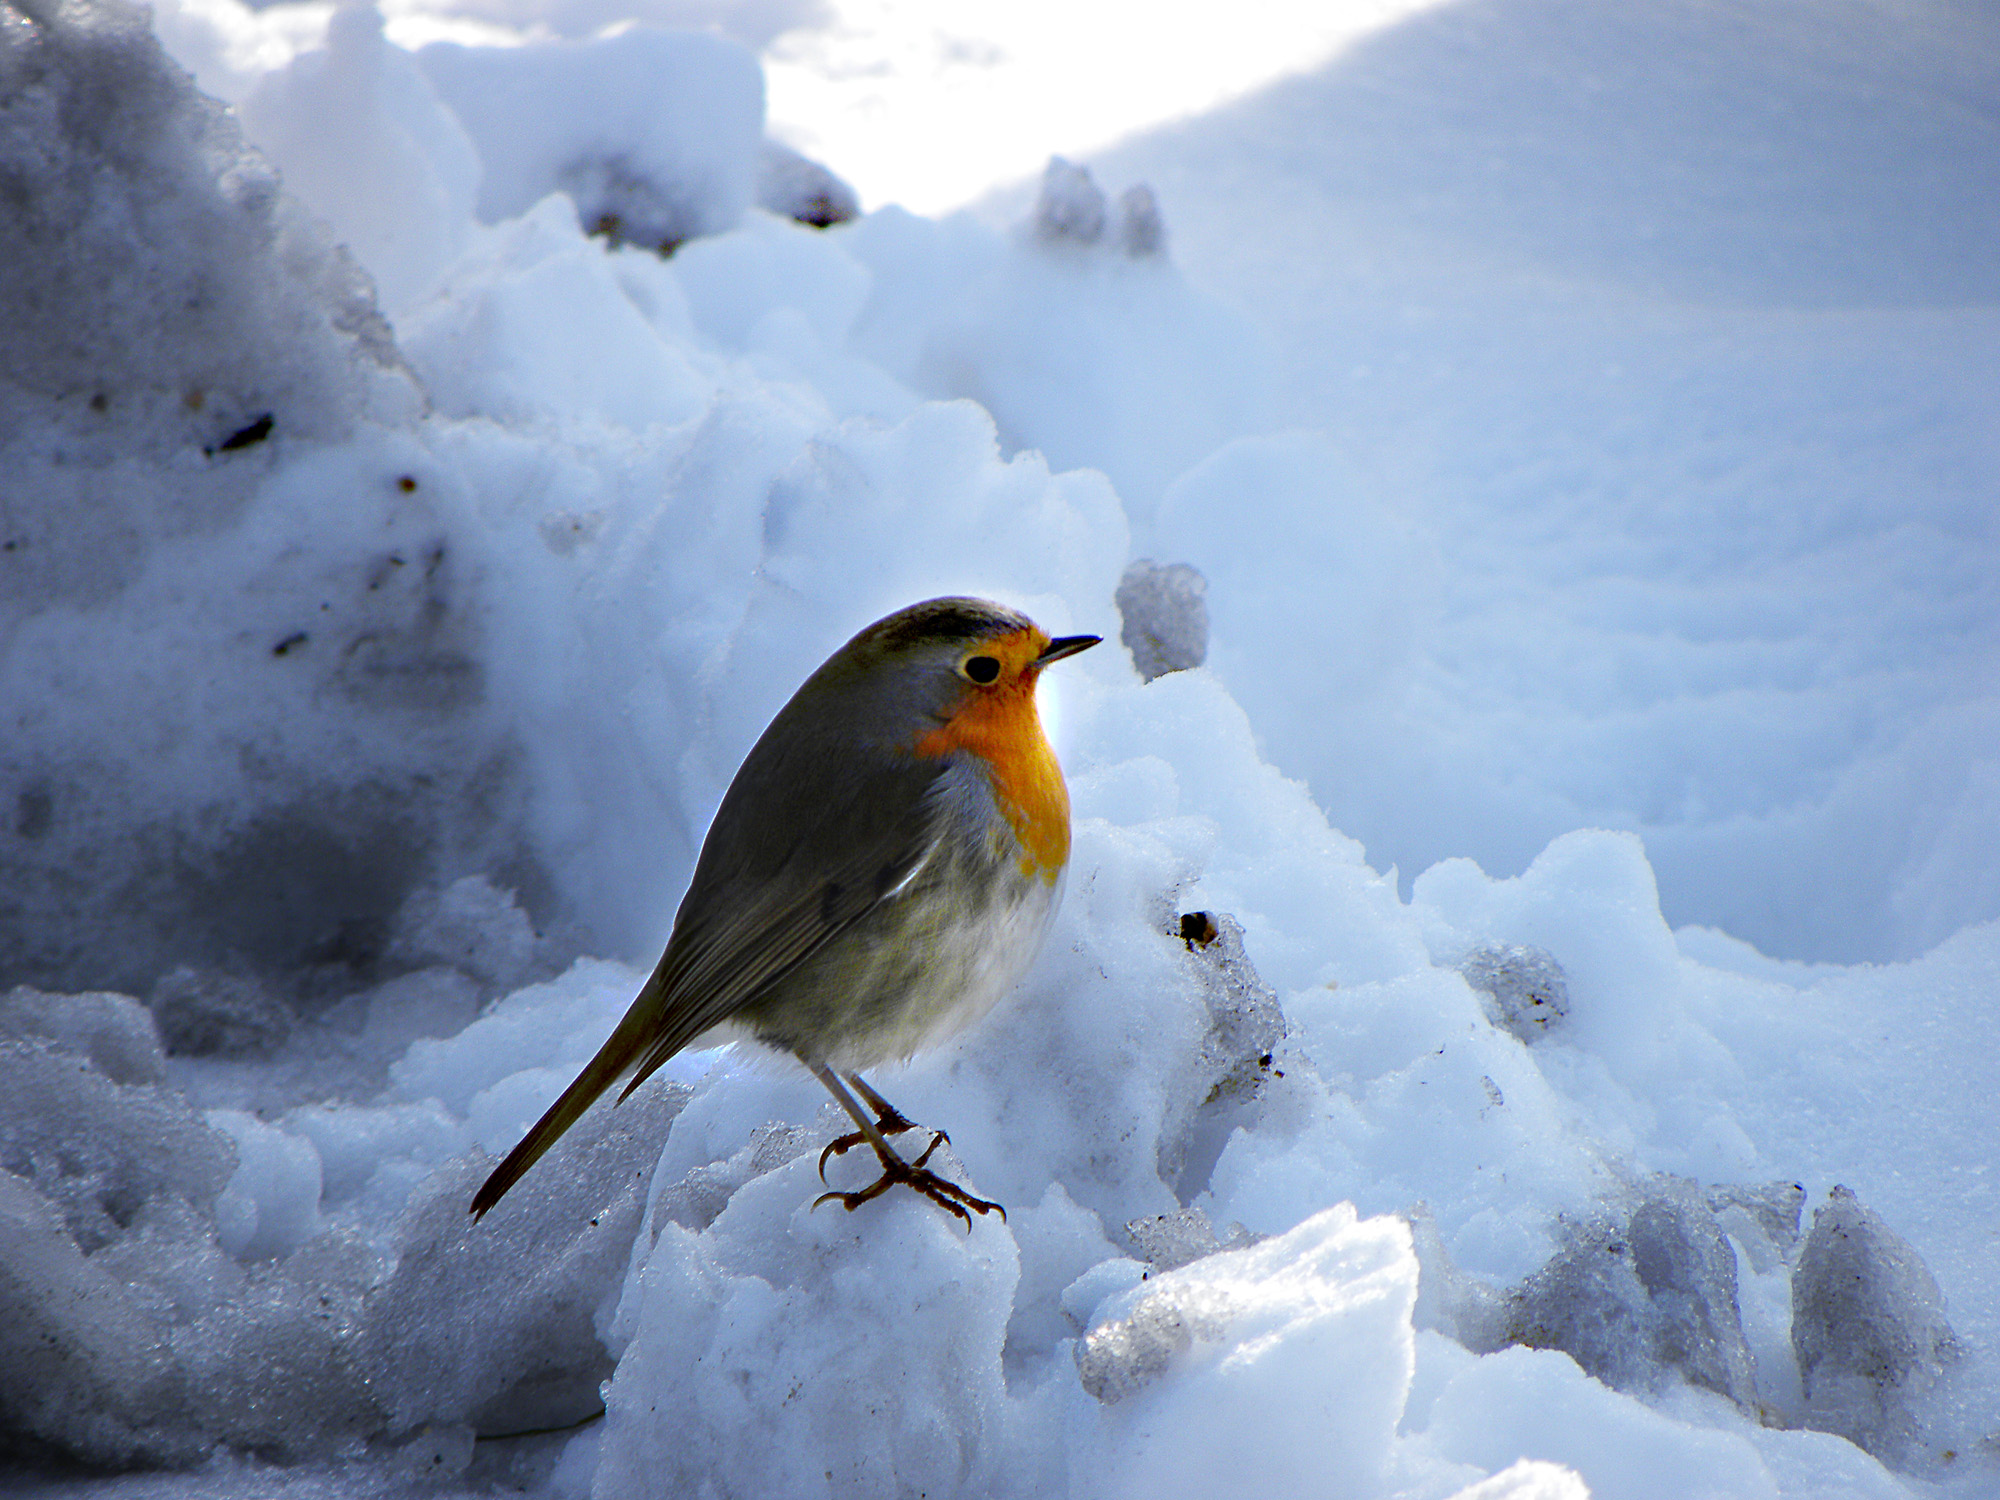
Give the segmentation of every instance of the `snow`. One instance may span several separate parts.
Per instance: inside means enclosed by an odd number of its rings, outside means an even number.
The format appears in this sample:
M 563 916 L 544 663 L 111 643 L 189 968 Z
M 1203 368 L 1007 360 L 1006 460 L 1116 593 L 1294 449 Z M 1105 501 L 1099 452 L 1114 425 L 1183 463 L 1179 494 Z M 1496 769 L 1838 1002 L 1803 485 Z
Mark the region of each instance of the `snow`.
M 73 1496 L 1338 1494 L 1371 1500 L 1979 1496 L 2000 1491 L 1996 840 L 1992 479 L 1995 32 L 1969 8 L 1479 0 L 1415 14 L 1261 92 L 1084 160 L 1088 137 L 976 214 L 840 213 L 842 180 L 767 141 L 761 66 L 837 23 L 806 5 L 162 6 L 154 32 L 120 0 L 0 15 L 0 354 L 0 1444 L 8 1493 Z M 1050 670 L 1040 694 L 1075 804 L 1073 859 L 1049 943 L 1014 995 L 971 1030 L 873 1079 L 913 1119 L 950 1133 L 932 1165 L 1008 1210 L 964 1226 L 913 1194 L 812 1206 L 867 1167 L 820 1151 L 848 1122 L 803 1069 L 740 1049 L 684 1053 L 620 1107 L 598 1106 L 480 1222 L 470 1194 L 608 1034 L 645 976 L 733 768 L 796 683 L 863 623 L 940 592 L 987 594 L 1107 644 Z
M 582 221 L 619 239 L 670 250 L 687 239 L 729 228 L 750 202 L 763 126 L 762 78 L 753 55 L 734 43 L 697 33 L 669 33 L 640 28 L 583 41 L 477 48 L 441 42 L 422 49 L 417 61 L 443 104 L 464 124 L 482 166 L 476 210 L 488 222 L 515 217 L 555 190 L 569 195 Z
M 1151 184 L 1187 278 L 1277 338 L 1272 396 L 1254 437 L 1295 425 L 1323 446 L 1291 468 L 1247 455 L 1164 502 L 1177 529 L 1144 540 L 1156 560 L 1257 577 L 1290 538 L 1238 496 L 1285 483 L 1313 513 L 1292 544 L 1339 584 L 1288 617 L 1284 591 L 1212 590 L 1213 666 L 1250 713 L 1273 763 L 1307 780 L 1334 823 L 1405 880 L 1453 855 L 1511 874 L 1568 828 L 1608 825 L 1643 833 L 1672 924 L 1716 927 L 1787 960 L 1905 960 L 2000 910 L 1987 851 L 1994 845 L 1992 428 L 2000 139 L 1987 112 L 2000 51 L 1990 11 L 1965 4 L 1654 3 L 1603 10 L 1568 0 L 1492 0 L 1434 8 L 1366 37 L 1316 72 L 1091 157 L 1104 185 Z M 1317 674 L 1338 671 L 1340 713 L 1300 713 L 1293 657 L 1267 645 L 1279 629 L 1301 633 Z M 1019 191 L 994 211 L 1027 212 Z

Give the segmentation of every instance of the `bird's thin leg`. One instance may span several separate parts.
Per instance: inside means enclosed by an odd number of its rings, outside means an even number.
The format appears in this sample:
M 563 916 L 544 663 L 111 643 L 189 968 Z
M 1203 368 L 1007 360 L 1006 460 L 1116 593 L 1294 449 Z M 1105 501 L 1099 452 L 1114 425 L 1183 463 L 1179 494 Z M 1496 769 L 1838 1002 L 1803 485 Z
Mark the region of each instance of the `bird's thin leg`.
M 845 1076 L 876 1114 L 876 1130 L 885 1136 L 900 1136 L 904 1130 L 916 1130 L 916 1122 L 904 1117 L 904 1113 L 873 1090 L 857 1071 Z M 837 1156 L 844 1156 L 868 1139 L 860 1130 L 852 1130 L 843 1136 L 834 1136 L 820 1154 L 820 1182 L 826 1182 L 826 1162 Z M 840 1106 L 850 1114 L 854 1114 L 854 1106 L 847 1100 L 840 1100 Z
M 893 1135 L 916 1127 L 915 1123 L 904 1116 L 878 1092 L 857 1072 L 847 1072 L 845 1078 L 876 1113 L 876 1125 L 884 1135 Z
M 858 1072 L 847 1072 L 844 1077 L 876 1113 L 875 1127 L 884 1136 L 892 1136 L 915 1128 L 915 1123 L 907 1118 L 864 1080 Z M 823 1149 L 819 1164 L 823 1183 L 826 1162 L 867 1141 L 868 1137 L 858 1130 L 837 1136 Z M 949 1139 L 939 1132 L 940 1138 Z
M 961 1219 L 970 1228 L 971 1219 L 967 1209 L 983 1214 L 998 1210 L 1004 1222 L 1006 1215 L 1003 1205 L 979 1198 L 927 1169 L 926 1162 L 946 1137 L 939 1131 L 915 1162 L 905 1162 L 889 1145 L 884 1131 L 869 1116 L 833 1070 L 820 1063 L 808 1061 L 807 1065 L 858 1125 L 860 1137 L 874 1149 L 883 1168 L 882 1175 L 868 1187 L 854 1192 L 829 1191 L 816 1199 L 813 1206 L 836 1199 L 851 1211 L 885 1192 L 896 1183 L 905 1184 Z M 879 1110 L 908 1128 L 910 1123 L 863 1083 L 862 1090 Z M 821 1156 L 822 1173 L 831 1148 Z

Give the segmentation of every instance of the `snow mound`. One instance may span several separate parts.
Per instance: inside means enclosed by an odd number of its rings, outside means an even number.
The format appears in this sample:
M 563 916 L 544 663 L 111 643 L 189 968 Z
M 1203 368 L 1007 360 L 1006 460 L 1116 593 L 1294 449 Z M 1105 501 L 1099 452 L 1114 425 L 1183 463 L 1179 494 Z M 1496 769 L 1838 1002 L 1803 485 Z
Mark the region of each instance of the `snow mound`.
M 640 27 L 582 42 L 557 41 L 517 47 L 471 47 L 437 42 L 417 54 L 423 71 L 470 135 L 481 160 L 477 212 L 488 223 L 516 216 L 553 191 L 567 193 L 589 232 L 667 252 L 691 238 L 732 228 L 754 197 L 763 138 L 763 76 L 755 58 L 737 43 L 699 32 L 670 32 Z
M 245 130 L 282 171 L 286 189 L 330 224 L 343 245 L 371 272 L 385 312 L 398 314 L 435 290 L 450 263 L 468 247 L 480 170 L 479 156 L 458 118 L 445 108 L 415 58 L 386 41 L 380 9 L 356 4 L 334 11 L 321 46 L 302 52 L 285 66 L 259 77 L 238 106 Z

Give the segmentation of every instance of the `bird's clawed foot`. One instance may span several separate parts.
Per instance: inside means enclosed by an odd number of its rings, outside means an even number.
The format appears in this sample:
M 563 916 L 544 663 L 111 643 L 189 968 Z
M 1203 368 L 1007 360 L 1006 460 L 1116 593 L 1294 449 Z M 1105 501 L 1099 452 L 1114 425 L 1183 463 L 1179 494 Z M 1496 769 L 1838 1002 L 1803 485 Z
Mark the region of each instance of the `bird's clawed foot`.
M 875 1128 L 885 1137 L 901 1134 L 917 1126 L 885 1101 L 881 1101 Z M 867 1141 L 866 1135 L 858 1130 L 835 1137 L 822 1151 L 818 1166 L 819 1174 L 825 1184 L 825 1166 L 830 1158 L 842 1155 L 852 1148 Z M 937 1132 L 937 1138 L 923 1155 L 926 1160 L 939 1140 L 949 1140 L 942 1132 Z
M 971 1232 L 971 1211 L 982 1215 L 998 1211 L 1003 1222 L 1008 1218 L 1003 1205 L 976 1196 L 929 1170 L 926 1164 L 935 1150 L 948 1139 L 942 1131 L 935 1132 L 929 1145 L 913 1163 L 905 1163 L 892 1152 L 876 1151 L 883 1167 L 882 1176 L 865 1188 L 852 1192 L 830 1191 L 814 1199 L 813 1209 L 830 1200 L 840 1201 L 849 1212 L 886 1192 L 892 1185 L 904 1184 L 959 1218 Z M 863 1138 L 857 1133 L 851 1141 L 846 1136 L 830 1145 L 821 1157 L 822 1181 L 826 1157 L 846 1148 L 841 1142 L 851 1144 Z M 912 1127 L 898 1115 L 898 1131 L 884 1127 L 885 1135 Z

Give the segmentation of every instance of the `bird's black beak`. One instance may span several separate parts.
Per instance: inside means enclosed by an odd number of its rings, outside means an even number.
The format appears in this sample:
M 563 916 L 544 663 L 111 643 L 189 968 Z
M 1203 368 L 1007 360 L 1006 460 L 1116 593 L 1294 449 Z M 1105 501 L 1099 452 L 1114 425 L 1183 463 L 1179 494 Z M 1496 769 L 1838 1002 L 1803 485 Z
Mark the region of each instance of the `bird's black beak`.
M 1038 670 L 1052 663 L 1081 652 L 1101 642 L 1102 638 L 1094 635 L 1078 635 L 1053 639 L 1046 650 L 1037 657 L 1033 664 Z

